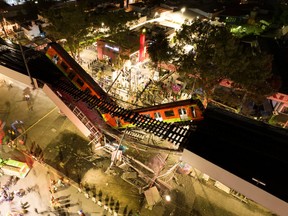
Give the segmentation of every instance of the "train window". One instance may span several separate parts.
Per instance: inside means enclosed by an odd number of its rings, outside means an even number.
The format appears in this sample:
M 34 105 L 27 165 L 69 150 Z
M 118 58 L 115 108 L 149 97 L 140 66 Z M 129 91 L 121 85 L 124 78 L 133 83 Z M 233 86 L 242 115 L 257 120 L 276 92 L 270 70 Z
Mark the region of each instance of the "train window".
M 195 108 L 193 107 L 191 107 L 191 111 L 193 118 L 196 118 L 197 117 Z
M 73 80 L 76 74 L 75 73 L 71 71 L 68 75 L 68 78 L 71 80 Z
M 85 92 L 89 93 L 90 95 L 92 91 L 87 87 L 85 90 Z
M 150 114 L 142 114 L 145 116 L 151 118 Z
M 85 84 L 84 83 L 81 79 L 77 78 L 76 83 L 79 84 L 80 88 L 81 87 Z
M 59 59 L 59 56 L 56 54 L 55 54 L 52 59 L 52 61 L 54 64 L 58 64 L 57 63 Z
M 182 108 L 178 109 L 179 116 L 180 115 L 187 115 L 186 109 L 185 108 Z
M 65 71 L 69 68 L 68 67 L 66 63 L 62 61 L 60 65 L 61 65 L 61 66 Z
M 163 121 L 162 117 L 160 113 L 161 112 L 155 112 L 154 115 L 155 120 L 162 121 Z
M 159 112 L 155 112 L 154 115 L 155 120 L 157 118 L 161 118 L 161 114 Z
M 167 110 L 169 111 L 164 111 L 165 116 L 168 117 L 175 116 L 174 111 L 172 110 Z

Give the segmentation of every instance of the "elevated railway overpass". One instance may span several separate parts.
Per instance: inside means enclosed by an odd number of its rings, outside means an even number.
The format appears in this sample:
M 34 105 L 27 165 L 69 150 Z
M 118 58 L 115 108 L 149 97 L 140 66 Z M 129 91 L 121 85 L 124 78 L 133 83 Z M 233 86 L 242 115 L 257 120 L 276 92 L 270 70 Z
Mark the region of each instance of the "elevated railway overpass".
M 182 160 L 226 185 L 238 191 L 247 197 L 255 201 L 279 215 L 285 215 L 288 211 L 288 190 L 285 184 L 288 180 L 284 172 L 288 169 L 288 161 L 287 157 L 288 150 L 287 145 L 288 135 L 286 131 L 275 129 L 260 122 L 256 122 L 213 107 L 209 107 L 205 112 L 205 118 L 197 127 L 196 131 L 191 131 L 181 130 L 174 126 L 167 124 L 159 124 L 161 125 L 153 128 L 153 121 L 147 118 L 139 116 L 139 123 L 144 130 L 148 131 L 177 144 L 180 144 L 180 148 L 183 152 Z M 25 54 L 30 72 L 33 80 L 39 88 L 43 88 L 46 93 L 77 127 L 87 136 L 91 136 L 91 139 L 97 139 L 98 135 L 101 136 L 102 131 L 101 127 L 107 129 L 104 121 L 98 124 L 99 128 L 95 126 L 95 122 L 88 120 L 85 115 L 93 107 L 106 110 L 124 118 L 130 110 L 125 110 L 119 107 L 81 93 L 78 89 L 74 87 L 68 82 L 55 82 L 63 76 L 59 70 L 44 54 L 32 50 L 24 49 Z M 21 53 L 17 45 L 9 45 L 2 41 L 0 42 L 0 73 L 30 86 L 31 80 L 25 66 Z M 99 115 L 97 121 L 101 119 Z M 120 136 L 120 133 L 114 136 Z

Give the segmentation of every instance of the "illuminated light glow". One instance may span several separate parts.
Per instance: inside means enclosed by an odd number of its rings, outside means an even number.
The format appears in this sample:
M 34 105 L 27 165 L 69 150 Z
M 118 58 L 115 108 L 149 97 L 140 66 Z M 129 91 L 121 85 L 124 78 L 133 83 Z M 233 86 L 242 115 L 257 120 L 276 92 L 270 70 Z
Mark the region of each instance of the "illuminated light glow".
M 139 62 L 142 62 L 144 60 L 144 56 L 145 52 L 144 53 L 145 49 L 145 34 L 142 33 L 140 36 L 140 40 L 139 55 Z
M 5 39 L 6 42 L 10 44 L 13 44 L 11 40 Z
M 117 52 L 119 52 L 119 48 L 117 47 L 113 47 L 106 44 L 105 43 L 105 48 L 111 49 Z
M 185 52 L 188 53 L 194 48 L 192 45 L 185 45 L 184 48 Z
M 186 8 L 185 7 L 181 9 L 182 15 L 186 10 Z
M 168 202 L 172 201 L 171 200 L 171 196 L 169 195 L 165 195 L 165 200 Z

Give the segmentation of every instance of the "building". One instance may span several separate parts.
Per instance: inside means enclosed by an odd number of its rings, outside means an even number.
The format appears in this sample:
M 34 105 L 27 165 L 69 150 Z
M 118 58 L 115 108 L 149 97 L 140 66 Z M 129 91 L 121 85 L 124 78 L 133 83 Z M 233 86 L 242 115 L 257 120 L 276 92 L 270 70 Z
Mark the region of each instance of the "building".
M 270 100 L 271 100 L 274 110 L 274 115 L 271 119 L 271 123 L 274 124 L 276 124 L 284 128 L 288 128 L 288 95 L 284 94 L 278 92 L 278 93 L 275 94 L 267 98 Z
M 104 39 L 101 39 L 97 41 L 97 48 L 98 56 L 97 56 L 99 60 L 105 60 L 110 62 L 111 63 L 116 64 L 120 63 L 116 61 L 122 61 L 130 59 L 134 61 L 138 60 L 133 58 L 138 55 L 139 49 L 139 34 L 138 34 L 134 32 L 130 32 L 130 34 L 125 33 L 125 35 L 120 33 L 117 36 L 117 38 L 108 37 Z

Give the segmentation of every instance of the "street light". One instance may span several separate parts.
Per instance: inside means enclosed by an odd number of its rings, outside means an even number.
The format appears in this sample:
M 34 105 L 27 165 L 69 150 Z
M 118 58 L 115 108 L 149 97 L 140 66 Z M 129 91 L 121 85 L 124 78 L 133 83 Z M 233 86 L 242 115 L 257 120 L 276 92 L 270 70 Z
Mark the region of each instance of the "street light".
M 181 13 L 183 14 L 186 10 L 186 8 L 184 7 L 182 8 L 181 9 Z
M 169 195 L 165 195 L 165 200 L 168 202 L 172 201 L 171 200 L 171 196 Z
M 30 72 L 26 59 L 21 43 L 18 41 L 18 42 L 22 56 L 25 66 L 27 72 L 30 79 L 33 90 L 37 88 L 36 87 L 33 79 Z

